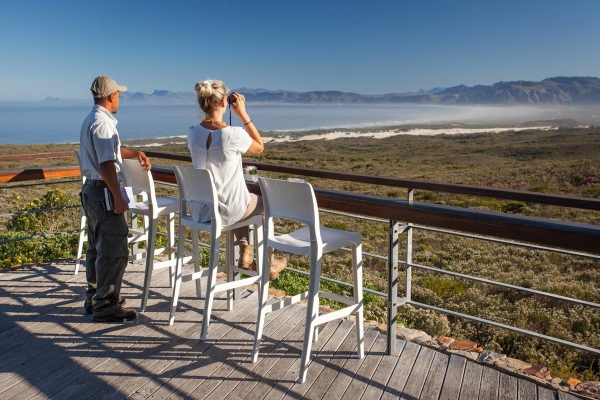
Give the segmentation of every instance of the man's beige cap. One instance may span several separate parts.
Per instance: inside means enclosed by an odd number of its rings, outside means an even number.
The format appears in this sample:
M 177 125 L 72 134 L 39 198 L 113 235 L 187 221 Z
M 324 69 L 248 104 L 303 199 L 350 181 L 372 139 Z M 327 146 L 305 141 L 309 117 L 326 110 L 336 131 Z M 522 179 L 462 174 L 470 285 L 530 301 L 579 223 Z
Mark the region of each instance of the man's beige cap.
M 118 91 L 123 92 L 127 91 L 127 87 L 118 85 L 113 79 L 107 76 L 99 76 L 95 78 L 92 84 L 91 89 L 94 98 L 101 98 L 108 97 L 109 95 Z

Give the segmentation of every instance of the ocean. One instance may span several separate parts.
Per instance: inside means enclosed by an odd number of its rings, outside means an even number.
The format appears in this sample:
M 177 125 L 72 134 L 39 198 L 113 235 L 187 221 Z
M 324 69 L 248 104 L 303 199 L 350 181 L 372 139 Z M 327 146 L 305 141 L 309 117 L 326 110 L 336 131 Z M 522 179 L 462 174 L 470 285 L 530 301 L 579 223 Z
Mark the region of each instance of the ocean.
M 247 110 L 259 131 L 293 131 L 340 128 L 360 128 L 396 125 L 456 122 L 479 124 L 510 124 L 536 120 L 561 118 L 561 110 L 529 106 L 509 107 L 483 107 L 416 105 L 299 105 L 247 104 Z M 92 107 L 92 102 L 70 102 L 0 103 L 0 144 L 78 143 L 81 124 Z M 162 138 L 185 135 L 189 126 L 197 124 L 202 116 L 197 106 L 190 104 L 170 104 L 122 102 L 117 114 L 119 134 L 122 140 Z M 240 124 L 236 116 L 232 114 L 233 125 Z M 224 119 L 229 124 L 229 112 Z

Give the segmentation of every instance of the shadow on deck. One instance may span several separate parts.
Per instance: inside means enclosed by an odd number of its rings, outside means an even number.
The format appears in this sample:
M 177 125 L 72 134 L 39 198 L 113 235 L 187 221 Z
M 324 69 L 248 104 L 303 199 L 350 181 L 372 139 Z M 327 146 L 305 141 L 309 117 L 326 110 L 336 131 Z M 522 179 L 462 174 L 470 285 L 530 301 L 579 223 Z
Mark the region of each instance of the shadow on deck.
M 195 297 L 195 284 L 184 284 L 174 326 L 166 325 L 171 294 L 167 271 L 155 274 L 147 311 L 134 323 L 116 324 L 93 323 L 91 316 L 83 314 L 85 270 L 74 277 L 72 264 L 53 264 L 0 275 L 0 399 L 54 398 L 58 399 L 141 398 L 272 399 L 288 398 L 365 399 L 391 398 L 423 399 L 576 399 L 571 395 L 553 391 L 527 380 L 506 374 L 455 355 L 449 355 L 399 339 L 397 345 L 398 354 L 385 356 L 386 336 L 371 326 L 365 332 L 365 359 L 355 359 L 355 337 L 352 319 L 330 322 L 321 329 L 318 342 L 314 346 L 306 384 L 297 384 L 304 326 L 305 308 L 297 305 L 269 314 L 259 360 L 255 365 L 250 362 L 258 295 L 247 290 L 229 313 L 222 298 L 216 302 L 207 342 L 198 341 L 204 301 Z M 126 273 L 122 293 L 128 300 L 128 307 L 139 307 L 143 270 L 142 265 L 130 265 Z

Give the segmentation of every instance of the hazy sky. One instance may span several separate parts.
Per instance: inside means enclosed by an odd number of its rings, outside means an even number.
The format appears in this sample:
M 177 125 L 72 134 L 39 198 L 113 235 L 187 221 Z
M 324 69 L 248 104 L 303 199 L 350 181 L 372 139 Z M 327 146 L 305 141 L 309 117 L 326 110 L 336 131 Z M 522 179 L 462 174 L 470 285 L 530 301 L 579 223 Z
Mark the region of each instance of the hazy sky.
M 369 94 L 410 91 L 459 85 L 490 84 L 504 80 L 539 80 L 554 76 L 600 76 L 600 0 L 481 1 L 375 0 L 368 1 L 338 0 L 222 1 L 47 1 L 2 1 L 0 12 L 0 100 L 43 99 L 47 96 L 66 98 L 87 98 L 92 80 L 96 75 L 109 75 L 133 91 L 151 92 L 155 89 L 191 91 L 196 81 L 210 77 L 224 80 L 230 88 L 249 87 L 300 91 L 338 90 Z

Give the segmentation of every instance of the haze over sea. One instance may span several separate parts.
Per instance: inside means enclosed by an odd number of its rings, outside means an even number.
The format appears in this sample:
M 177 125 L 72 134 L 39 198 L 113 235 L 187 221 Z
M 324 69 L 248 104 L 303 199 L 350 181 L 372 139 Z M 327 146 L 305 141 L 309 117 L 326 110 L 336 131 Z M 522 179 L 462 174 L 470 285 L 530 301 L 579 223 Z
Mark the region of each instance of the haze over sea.
M 248 104 L 247 110 L 260 131 L 294 131 L 339 128 L 361 128 L 396 125 L 456 122 L 476 124 L 511 124 L 531 121 L 564 118 L 568 109 L 526 106 L 496 107 L 483 107 L 415 105 L 303 105 Z M 38 102 L 0 103 L 0 144 L 67 143 L 78 142 L 81 125 L 92 106 L 91 102 Z M 167 104 L 122 102 L 117 115 L 119 135 L 123 141 L 135 139 L 151 139 L 185 135 L 188 127 L 197 124 L 202 116 L 197 106 L 192 104 Z M 240 124 L 233 113 L 232 125 Z M 225 120 L 229 124 L 228 113 Z

